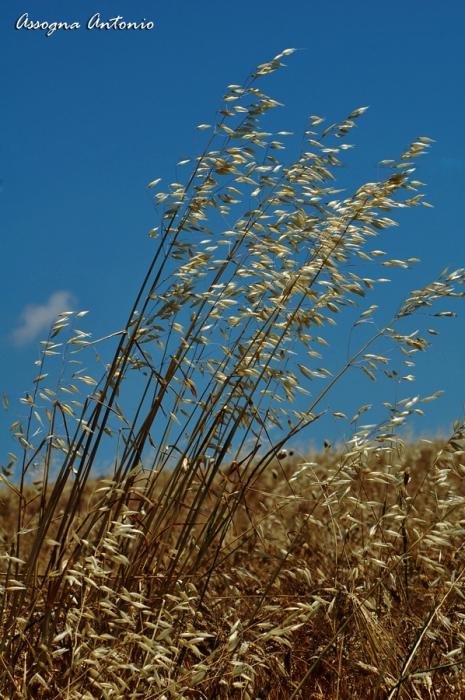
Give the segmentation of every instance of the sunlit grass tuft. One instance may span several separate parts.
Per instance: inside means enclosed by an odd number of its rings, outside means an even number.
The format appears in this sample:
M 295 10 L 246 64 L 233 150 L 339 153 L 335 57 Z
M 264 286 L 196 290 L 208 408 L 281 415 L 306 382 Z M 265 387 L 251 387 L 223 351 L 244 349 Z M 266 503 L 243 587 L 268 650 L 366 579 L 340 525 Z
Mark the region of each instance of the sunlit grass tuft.
M 378 306 L 364 300 L 377 285 L 385 285 L 384 267 L 408 268 L 418 260 L 390 259 L 370 240 L 397 222 L 387 216 L 392 210 L 426 204 L 413 177 L 415 159 L 426 152 L 432 140 L 419 136 L 390 168 L 384 181 L 365 184 L 348 197 L 333 185 L 347 137 L 366 108 L 356 109 L 340 124 L 319 130 L 323 119 L 311 116 L 300 155 L 289 164 L 279 158 L 286 134 L 265 132 L 259 122 L 279 104 L 256 87 L 265 75 L 280 67 L 289 49 L 255 72 L 243 87 L 230 86 L 213 125 L 198 127 L 210 136 L 202 155 L 191 162 L 186 177 L 152 196 L 160 221 L 149 235 L 159 243 L 125 328 L 97 341 L 76 327 L 84 313 L 61 313 L 43 344 L 33 391 L 22 400 L 31 413 L 11 426 L 20 450 L 3 469 L 1 567 L 0 688 L 5 698 L 130 698 L 360 698 L 461 697 L 464 633 L 462 628 L 464 507 L 463 424 L 456 423 L 450 441 L 405 447 L 398 430 L 434 396 L 397 398 L 379 424 L 361 425 L 370 405 L 362 405 L 351 418 L 336 410 L 333 417 L 347 423 L 349 436 L 340 448 L 326 444 L 325 454 L 290 454 L 294 439 L 316 425 L 339 378 L 356 369 L 369 382 L 387 376 L 399 397 L 412 380 L 415 355 L 431 344 L 415 330 L 406 330 L 405 320 L 439 300 L 462 296 L 465 270 L 444 271 L 437 280 L 411 293 L 387 322 L 378 320 Z M 371 330 L 334 373 L 325 366 L 331 354 L 324 330 L 340 315 L 355 308 L 364 302 L 353 326 Z M 86 367 L 110 338 L 118 345 L 99 382 Z M 370 261 L 370 278 L 355 273 L 361 261 Z M 99 482 L 94 471 L 104 461 L 112 466 Z M 51 383 L 55 359 L 62 361 L 55 383 Z M 402 375 L 392 367 L 400 356 Z

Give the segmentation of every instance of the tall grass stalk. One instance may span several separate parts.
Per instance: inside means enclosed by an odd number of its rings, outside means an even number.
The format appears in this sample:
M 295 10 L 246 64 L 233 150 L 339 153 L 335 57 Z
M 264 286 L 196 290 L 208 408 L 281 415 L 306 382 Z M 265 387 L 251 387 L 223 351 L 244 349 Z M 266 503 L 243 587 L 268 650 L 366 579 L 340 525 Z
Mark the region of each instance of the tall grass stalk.
M 229 86 L 213 126 L 197 127 L 211 134 L 201 156 L 177 165 L 190 173 L 152 197 L 161 222 L 149 234 L 158 241 L 156 251 L 124 329 L 114 335 L 118 346 L 99 384 L 78 363 L 99 344 L 75 326 L 82 314 L 62 313 L 43 346 L 34 392 L 25 398 L 30 417 L 11 426 L 20 447 L 18 482 L 11 480 L 13 463 L 3 469 L 4 499 L 16 513 L 16 523 L 3 524 L 0 647 L 0 690 L 8 698 L 344 698 L 437 697 L 435 687 L 458 699 L 463 682 L 463 521 L 463 422 L 446 444 L 405 449 L 397 431 L 428 397 L 399 398 L 380 425 L 359 426 L 358 420 L 369 408 L 362 405 L 352 419 L 353 435 L 340 450 L 311 459 L 288 452 L 296 435 L 306 436 L 325 410 L 324 400 L 343 375 L 357 367 L 371 382 L 382 372 L 399 388 L 411 381 L 390 368 L 392 354 L 400 351 L 408 367 L 430 343 L 416 332 L 405 333 L 405 319 L 439 299 L 463 296 L 464 270 L 446 272 L 422 289 L 412 292 L 386 324 L 374 326 L 375 305 L 364 300 L 385 279 L 360 277 L 350 270 L 361 260 L 387 267 L 407 268 L 416 261 L 391 259 L 372 247 L 372 239 L 396 222 L 385 215 L 396 209 L 426 204 L 414 176 L 416 158 L 426 154 L 432 139 L 419 136 L 390 168 L 385 179 L 361 186 L 349 197 L 333 185 L 342 152 L 352 146 L 345 142 L 366 108 L 355 109 L 344 122 L 323 129 L 321 117 L 310 117 L 301 152 L 290 165 L 279 160 L 286 134 L 271 135 L 260 126 L 268 111 L 280 105 L 258 88 L 265 76 L 281 67 L 291 48 L 257 69 L 243 86 Z M 375 328 L 333 376 L 321 363 L 327 342 L 322 334 L 338 314 L 364 302 L 355 324 Z M 45 386 L 50 355 L 61 356 L 63 371 L 53 389 Z M 97 482 L 94 472 L 112 449 L 112 472 Z M 66 329 L 73 330 L 67 342 L 57 342 Z M 379 341 L 389 348 L 385 355 L 377 351 Z

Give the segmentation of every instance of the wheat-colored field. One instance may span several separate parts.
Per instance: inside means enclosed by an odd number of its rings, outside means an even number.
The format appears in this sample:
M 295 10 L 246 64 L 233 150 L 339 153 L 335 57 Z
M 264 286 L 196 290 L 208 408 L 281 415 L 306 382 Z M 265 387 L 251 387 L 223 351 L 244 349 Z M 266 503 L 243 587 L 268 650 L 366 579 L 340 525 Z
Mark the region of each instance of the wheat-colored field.
M 217 475 L 207 489 L 205 503 L 188 535 L 198 541 L 184 556 L 177 532 L 189 518 L 199 484 L 208 474 L 189 475 L 176 524 L 159 531 L 153 524 L 152 512 L 163 491 L 169 492 L 172 473 L 160 476 L 150 498 L 145 495 L 151 475 L 142 471 L 128 482 L 87 481 L 59 567 L 54 569 L 54 539 L 67 514 L 71 485 L 61 493 L 47 543 L 43 544 L 24 594 L 24 580 L 15 558 L 4 560 L 2 577 L 6 587 L 2 608 L 3 687 L 9 685 L 8 697 L 65 698 L 90 697 L 321 698 L 463 698 L 464 590 L 464 466 L 450 444 L 416 444 L 400 452 L 379 450 L 349 456 L 343 451 L 328 454 L 275 458 L 258 478 L 251 482 L 254 465 L 232 467 Z M 30 485 L 21 497 L 3 488 L 0 524 L 4 552 L 14 545 L 19 510 L 23 525 L 21 556 L 29 561 L 41 522 L 42 502 L 52 498 L 53 486 L 46 495 Z M 205 543 L 204 523 L 218 508 L 233 513 L 220 545 L 197 565 L 196 556 Z
M 358 187 L 350 197 L 334 187 L 335 173 L 363 107 L 353 110 L 343 122 L 324 128 L 320 117 L 311 116 L 297 159 L 279 159 L 287 132 L 269 133 L 258 124 L 279 104 L 257 87 L 293 49 L 258 67 L 242 87 L 230 85 L 212 125 L 198 125 L 207 140 L 202 155 L 193 159 L 186 177 L 152 196 L 159 223 L 148 235 L 157 240 L 154 255 L 124 328 L 96 341 L 78 327 L 86 312 L 62 312 L 42 345 L 32 391 L 20 399 L 26 416 L 13 419 L 11 430 L 17 444 L 0 476 L 0 697 L 10 700 L 165 700 L 233 698 L 239 700 L 356 700 L 458 699 L 465 697 L 464 581 L 465 492 L 463 487 L 465 422 L 456 421 L 449 440 L 403 445 L 404 426 L 434 396 L 409 395 L 417 353 L 426 351 L 435 328 L 407 328 L 413 316 L 441 301 L 439 316 L 453 316 L 443 305 L 464 295 L 465 269 L 444 272 L 420 290 L 413 290 L 385 320 L 377 306 L 388 298 L 375 292 L 389 266 L 407 270 L 417 259 L 399 260 L 374 247 L 373 239 L 395 223 L 385 213 L 425 203 L 412 165 L 432 144 L 428 137 L 417 137 L 397 160 L 386 160 L 386 178 Z M 300 454 L 289 449 L 327 411 L 344 424 L 345 443 L 319 454 Z M 363 381 L 371 385 L 378 377 L 389 384 L 390 403 L 378 395 L 387 416 L 378 424 L 360 425 L 368 410 Z M 349 311 L 347 355 L 335 371 L 325 329 Z M 355 371 L 361 405 L 350 421 L 337 407 L 339 379 Z M 91 374 L 109 342 L 117 345 L 96 380 Z M 103 463 L 109 465 L 106 479 L 94 477 Z

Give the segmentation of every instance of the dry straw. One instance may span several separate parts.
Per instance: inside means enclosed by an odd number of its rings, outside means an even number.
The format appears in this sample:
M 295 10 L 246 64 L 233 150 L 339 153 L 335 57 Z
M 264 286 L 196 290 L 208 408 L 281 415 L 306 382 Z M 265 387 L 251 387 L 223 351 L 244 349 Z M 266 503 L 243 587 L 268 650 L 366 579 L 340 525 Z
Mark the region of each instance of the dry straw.
M 267 112 L 279 105 L 260 90 L 263 77 L 281 67 L 291 48 L 257 69 L 243 86 L 230 85 L 214 124 L 197 127 L 211 134 L 202 156 L 177 164 L 190 174 L 152 197 L 161 221 L 150 233 L 158 246 L 124 330 L 114 334 L 119 345 L 98 384 L 80 362 L 100 344 L 75 327 L 80 314 L 61 314 L 43 348 L 33 392 L 24 399 L 30 417 L 11 426 L 20 450 L 3 472 L 5 511 L 1 560 L 0 697 L 78 700 L 132 698 L 359 698 L 460 698 L 463 687 L 463 512 L 463 425 L 456 424 L 447 444 L 404 448 L 397 431 L 428 397 L 399 398 L 381 425 L 360 426 L 358 420 L 370 407 L 362 406 L 352 419 L 353 435 L 342 447 L 315 458 L 290 456 L 285 446 L 324 412 L 323 400 L 347 371 L 356 366 L 372 381 L 382 372 L 400 389 L 414 378 L 391 369 L 393 351 L 401 352 L 408 368 L 429 343 L 416 332 L 405 334 L 405 319 L 442 298 L 460 297 L 465 271 L 447 272 L 403 301 L 395 316 L 377 328 L 332 376 L 324 366 L 325 329 L 346 308 L 355 306 L 386 278 L 361 278 L 352 271 L 359 260 L 407 269 L 415 260 L 388 259 L 371 241 L 396 222 L 387 216 L 394 209 L 427 205 L 414 178 L 414 160 L 426 153 L 432 140 L 421 136 L 390 166 L 385 180 L 361 186 L 350 197 L 334 187 L 336 169 L 363 108 L 353 111 L 346 120 L 319 131 L 323 119 L 311 116 L 300 155 L 288 166 L 280 158 L 287 133 L 269 134 L 260 126 Z M 51 354 L 63 359 L 60 376 L 53 388 L 45 387 Z M 111 448 L 113 466 L 108 477 L 97 482 L 92 474 Z M 377 306 L 365 304 L 355 325 L 372 321 Z M 390 346 L 384 355 L 375 352 L 379 340 Z M 19 483 L 11 480 L 13 464 L 20 473 Z M 66 329 L 73 331 L 67 341 L 59 342 Z

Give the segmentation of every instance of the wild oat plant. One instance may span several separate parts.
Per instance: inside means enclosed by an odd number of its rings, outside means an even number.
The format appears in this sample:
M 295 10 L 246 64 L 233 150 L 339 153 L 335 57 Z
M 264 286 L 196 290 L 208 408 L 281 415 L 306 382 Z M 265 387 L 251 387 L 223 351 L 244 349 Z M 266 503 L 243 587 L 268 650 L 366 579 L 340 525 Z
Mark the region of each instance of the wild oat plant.
M 387 161 L 386 179 L 361 186 L 350 197 L 333 187 L 340 156 L 363 108 L 319 133 L 322 118 L 311 116 L 300 155 L 289 165 L 279 161 L 286 132 L 271 135 L 259 125 L 278 104 L 257 87 L 293 49 L 258 67 L 242 87 L 230 84 L 214 124 L 197 127 L 211 134 L 203 154 L 190 162 L 187 177 L 152 197 L 161 223 L 150 232 L 158 246 L 124 330 L 113 334 L 118 346 L 99 383 L 86 373 L 84 361 L 100 344 L 75 327 L 81 314 L 62 313 L 44 343 L 34 390 L 24 398 L 30 417 L 11 426 L 19 447 L 3 471 L 0 612 L 0 693 L 2 698 L 90 699 L 273 698 L 462 698 L 465 687 L 464 532 L 464 423 L 455 425 L 450 441 L 406 447 L 396 432 L 428 397 L 398 398 L 379 425 L 359 426 L 363 405 L 352 419 L 351 437 L 341 447 L 318 456 L 290 456 L 294 436 L 310 436 L 334 386 L 344 374 L 357 368 L 370 381 L 386 374 L 400 396 L 411 378 L 390 368 L 398 351 L 409 370 L 415 354 L 430 345 L 405 320 L 443 298 L 462 297 L 465 271 L 446 272 L 422 289 L 412 292 L 386 324 L 374 325 L 375 306 L 364 299 L 384 280 L 360 277 L 350 270 L 394 266 L 406 268 L 415 260 L 388 259 L 371 241 L 396 222 L 386 215 L 394 209 L 426 204 L 413 176 L 415 159 L 426 153 L 432 140 L 419 136 L 396 161 Z M 335 373 L 324 369 L 325 329 L 342 312 L 359 314 L 356 323 L 373 330 Z M 62 367 L 53 388 L 45 388 L 48 367 L 58 360 Z M 97 480 L 94 473 L 103 462 L 112 465 L 107 478 Z M 388 351 L 376 354 L 381 342 Z

